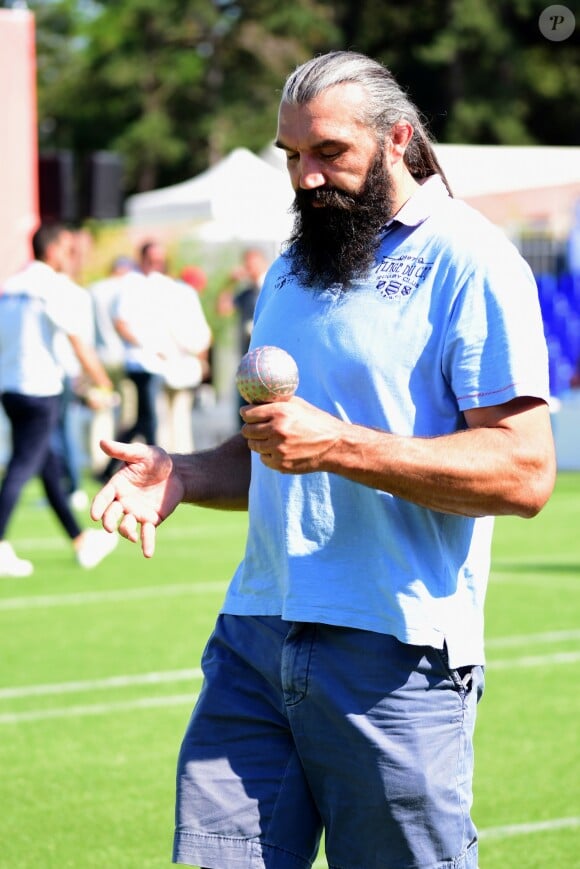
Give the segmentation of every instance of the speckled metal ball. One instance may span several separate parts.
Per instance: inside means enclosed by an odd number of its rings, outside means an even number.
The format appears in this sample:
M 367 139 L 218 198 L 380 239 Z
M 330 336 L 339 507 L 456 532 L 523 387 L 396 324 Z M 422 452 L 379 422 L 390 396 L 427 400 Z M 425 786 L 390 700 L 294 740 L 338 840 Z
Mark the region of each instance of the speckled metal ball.
M 262 404 L 282 400 L 288 400 L 294 393 L 298 385 L 299 377 L 296 363 L 290 354 L 278 347 L 266 345 L 253 349 L 244 355 L 239 365 L 235 379 L 238 390 L 243 398 L 250 404 Z

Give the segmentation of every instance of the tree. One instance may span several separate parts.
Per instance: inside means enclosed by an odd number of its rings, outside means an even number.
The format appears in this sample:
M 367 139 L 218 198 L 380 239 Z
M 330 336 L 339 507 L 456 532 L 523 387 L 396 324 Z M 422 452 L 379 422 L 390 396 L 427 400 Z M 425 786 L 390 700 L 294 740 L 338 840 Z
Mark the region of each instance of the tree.
M 428 118 L 432 130 L 439 141 L 490 144 L 578 144 L 580 127 L 580 66 L 578 62 L 578 30 L 566 42 L 558 43 L 548 41 L 539 30 L 538 19 L 547 4 L 541 0 L 427 0 L 404 5 L 387 3 L 382 0 L 343 0 L 335 4 L 338 24 L 349 47 L 353 46 L 384 62 L 409 90 L 412 97 Z
M 60 65 L 56 80 L 44 75 L 39 88 L 39 110 L 52 146 L 67 147 L 80 154 L 89 150 L 112 149 L 124 155 L 129 189 L 141 190 L 183 179 L 213 163 L 237 144 L 261 149 L 274 135 L 279 83 L 295 64 L 326 44 L 335 33 L 328 10 L 316 0 L 296 0 L 286 7 L 264 0 L 236 3 L 229 0 L 164 0 L 126 0 L 122 2 L 94 4 L 81 15 L 73 0 L 54 0 L 53 4 L 37 3 L 41 68 L 56 70 L 56 53 L 42 33 L 48 29 L 65 41 L 66 66 Z
M 258 151 L 273 139 L 280 88 L 285 76 L 299 63 L 314 54 L 338 48 L 358 49 L 386 63 L 422 111 L 439 142 L 577 145 L 580 126 L 580 68 L 577 62 L 578 32 L 562 43 L 549 42 L 539 31 L 537 20 L 546 3 L 541 0 L 421 0 L 406 4 L 375 0 L 214 0 L 36 0 L 30 4 L 37 18 L 41 146 L 72 149 L 81 159 L 89 150 L 117 150 L 124 156 L 128 193 L 180 181 L 206 168 L 238 145 Z

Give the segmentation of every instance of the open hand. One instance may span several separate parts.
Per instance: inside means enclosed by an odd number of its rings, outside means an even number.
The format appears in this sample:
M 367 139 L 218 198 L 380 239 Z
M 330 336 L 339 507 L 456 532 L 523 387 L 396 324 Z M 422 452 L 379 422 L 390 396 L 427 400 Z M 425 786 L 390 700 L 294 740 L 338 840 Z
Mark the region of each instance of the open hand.
M 152 557 L 155 547 L 155 528 L 172 513 L 183 497 L 183 484 L 173 470 L 173 462 L 169 454 L 160 448 L 141 444 L 124 444 L 109 440 L 102 440 L 99 445 L 107 455 L 126 463 L 103 487 L 94 498 L 91 507 L 91 519 L 100 522 L 109 533 L 117 529 L 122 536 L 132 542 L 140 542 L 144 557 Z

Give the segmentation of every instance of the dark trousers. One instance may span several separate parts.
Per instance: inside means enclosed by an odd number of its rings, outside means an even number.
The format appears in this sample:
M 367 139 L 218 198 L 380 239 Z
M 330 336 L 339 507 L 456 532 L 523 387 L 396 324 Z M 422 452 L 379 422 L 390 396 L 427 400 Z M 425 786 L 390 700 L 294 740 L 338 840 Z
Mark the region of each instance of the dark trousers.
M 65 493 L 70 494 L 81 488 L 81 466 L 78 446 L 71 422 L 71 418 L 77 404 L 77 399 L 73 390 L 71 378 L 65 376 L 63 392 L 61 396 L 58 422 L 52 435 L 52 446 L 59 458 L 61 466 L 62 482 Z
M 147 444 L 156 444 L 157 419 L 156 408 L 156 399 L 159 387 L 159 376 L 146 371 L 127 371 L 126 376 L 135 384 L 137 395 L 137 415 L 135 423 L 117 436 L 117 440 L 129 444 L 136 436 L 141 436 Z
M 126 377 L 134 383 L 137 395 L 137 413 L 135 422 L 132 426 L 119 432 L 115 438 L 119 442 L 130 443 L 138 436 L 143 439 L 146 444 L 156 445 L 157 424 L 156 400 L 160 385 L 159 375 L 144 371 L 135 371 L 127 370 Z M 105 468 L 98 478 L 102 483 L 108 480 L 121 465 L 118 460 L 113 458 L 107 464 Z
M 2 395 L 2 403 L 11 427 L 12 451 L 0 489 L 0 540 L 4 539 L 8 523 L 25 485 L 32 478 L 37 476 L 41 479 L 48 502 L 67 534 L 72 539 L 80 534 L 81 530 L 69 506 L 62 485 L 62 470 L 60 461 L 51 444 L 55 428 L 58 424 L 61 396 L 31 396 L 7 392 Z

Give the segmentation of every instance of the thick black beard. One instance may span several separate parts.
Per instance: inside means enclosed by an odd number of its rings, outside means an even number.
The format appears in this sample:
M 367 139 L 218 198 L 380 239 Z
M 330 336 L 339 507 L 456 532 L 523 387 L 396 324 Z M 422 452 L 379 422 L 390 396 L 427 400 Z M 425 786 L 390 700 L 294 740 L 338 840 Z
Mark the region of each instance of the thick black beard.
M 384 165 L 383 153 L 380 148 L 366 176 L 362 190 L 356 194 L 327 186 L 310 190 L 298 189 L 291 210 L 296 215 L 293 230 L 288 242 L 289 254 L 292 260 L 294 273 L 309 287 L 324 287 L 340 285 L 346 290 L 355 279 L 362 277 L 374 263 L 378 232 L 391 215 L 394 195 L 392 181 Z

